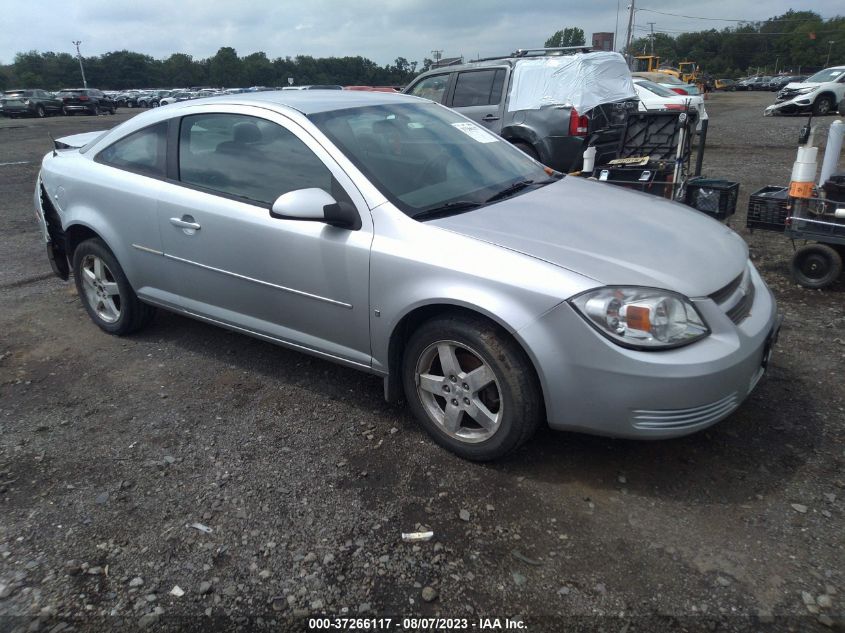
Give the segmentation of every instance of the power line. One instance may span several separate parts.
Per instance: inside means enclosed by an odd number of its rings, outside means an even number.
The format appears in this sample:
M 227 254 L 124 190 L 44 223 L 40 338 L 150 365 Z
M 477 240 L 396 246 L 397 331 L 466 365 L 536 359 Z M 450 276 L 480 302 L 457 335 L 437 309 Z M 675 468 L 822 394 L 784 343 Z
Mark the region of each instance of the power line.
M 692 19 L 715 21 L 746 23 L 759 22 L 775 23 L 792 22 L 806 22 L 807 18 L 797 18 L 778 20 L 765 19 L 765 20 L 736 19 L 716 18 L 700 16 L 695 16 L 672 13 L 645 8 L 638 8 L 637 11 L 644 11 L 662 15 Z

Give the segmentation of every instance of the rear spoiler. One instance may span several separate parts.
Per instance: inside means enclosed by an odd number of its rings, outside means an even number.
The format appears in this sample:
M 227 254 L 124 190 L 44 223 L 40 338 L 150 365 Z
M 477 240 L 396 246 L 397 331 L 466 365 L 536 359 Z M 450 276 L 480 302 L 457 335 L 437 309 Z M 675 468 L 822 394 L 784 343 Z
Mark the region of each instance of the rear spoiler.
M 55 149 L 76 149 L 81 148 L 95 140 L 107 132 L 107 130 L 103 130 L 101 131 L 89 132 L 72 135 L 53 140 L 53 142 Z

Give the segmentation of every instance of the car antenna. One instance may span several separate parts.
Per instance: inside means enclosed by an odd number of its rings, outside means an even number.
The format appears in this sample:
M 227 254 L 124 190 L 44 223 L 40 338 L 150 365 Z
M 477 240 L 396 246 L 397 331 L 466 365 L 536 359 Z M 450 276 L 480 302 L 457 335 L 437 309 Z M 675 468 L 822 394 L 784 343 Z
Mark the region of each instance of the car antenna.
M 54 157 L 58 155 L 56 150 L 57 148 L 56 142 L 54 138 L 49 130 L 46 130 L 46 132 L 51 141 L 53 146 L 52 150 L 52 154 Z

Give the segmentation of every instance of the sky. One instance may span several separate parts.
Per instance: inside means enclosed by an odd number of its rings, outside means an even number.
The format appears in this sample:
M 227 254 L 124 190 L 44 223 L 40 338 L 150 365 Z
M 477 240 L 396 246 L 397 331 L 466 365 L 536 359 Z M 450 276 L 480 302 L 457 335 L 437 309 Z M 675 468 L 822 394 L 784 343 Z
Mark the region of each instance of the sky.
M 0 11 L 0 64 L 12 63 L 15 53 L 32 50 L 74 53 L 73 40 L 80 40 L 83 57 L 124 49 L 163 59 L 175 52 L 187 53 L 199 59 L 211 56 L 222 46 L 233 46 L 241 57 L 262 50 L 270 59 L 301 54 L 318 57 L 362 55 L 384 66 L 399 57 L 420 62 L 438 49 L 444 57 L 471 58 L 506 54 L 518 48 L 540 47 L 556 30 L 569 26 L 583 27 L 589 44 L 592 32 L 616 31 L 618 10 L 618 42 L 624 41 L 629 0 L 588 0 L 579 2 L 555 0 L 435 0 L 169 0 L 52 0 L 26 1 L 5 0 Z M 813 9 L 826 18 L 845 13 L 843 0 L 769 0 L 765 2 L 745 0 L 636 0 L 635 35 L 642 37 L 652 21 L 656 31 L 676 32 L 737 25 L 727 20 L 763 20 L 791 9 Z

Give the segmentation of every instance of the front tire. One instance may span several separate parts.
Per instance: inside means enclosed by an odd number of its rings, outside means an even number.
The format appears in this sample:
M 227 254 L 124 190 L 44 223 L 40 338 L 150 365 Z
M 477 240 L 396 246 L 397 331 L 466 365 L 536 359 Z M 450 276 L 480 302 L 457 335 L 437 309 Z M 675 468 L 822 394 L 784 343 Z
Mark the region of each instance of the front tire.
M 37 118 L 45 118 L 46 116 L 46 111 L 44 107 L 45 106 L 38 104 L 40 105 L 37 105 L 35 113 Z
M 793 277 L 797 283 L 806 288 L 813 289 L 821 289 L 835 282 L 842 273 L 843 265 L 842 257 L 833 247 L 823 244 L 809 244 L 798 249 L 793 257 L 791 264 L 791 269 Z
M 402 371 L 404 390 L 411 409 L 423 428 L 439 445 L 466 459 L 477 461 L 487 461 L 499 458 L 513 451 L 526 442 L 536 431 L 543 419 L 542 397 L 532 365 L 522 348 L 501 328 L 480 317 L 456 316 L 439 317 L 426 322 L 410 337 L 403 356 Z
M 96 325 L 108 333 L 118 335 L 126 335 L 141 329 L 151 321 L 155 313 L 155 308 L 144 303 L 138 299 L 117 260 L 102 240 L 93 238 L 83 242 L 76 248 L 73 258 L 73 268 L 77 291 L 87 312 Z
M 823 95 L 816 100 L 813 106 L 813 114 L 821 116 L 827 115 L 833 110 L 834 106 L 833 99 L 829 96 Z

